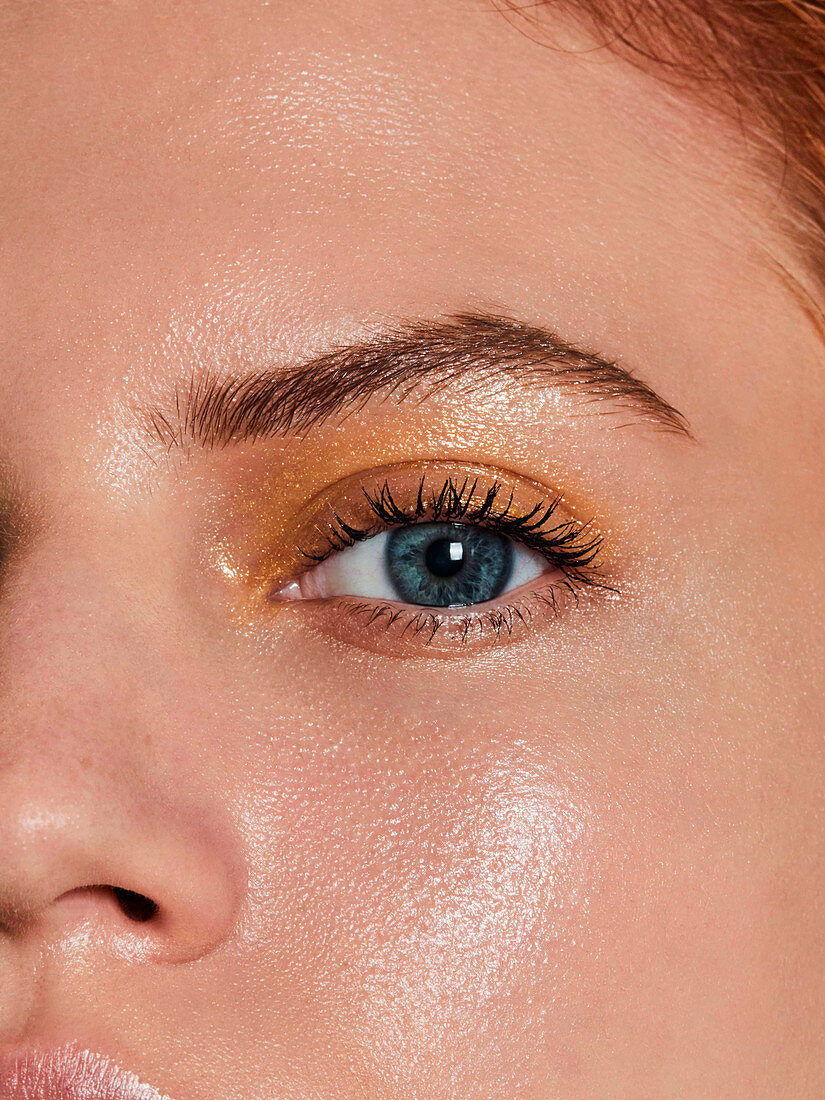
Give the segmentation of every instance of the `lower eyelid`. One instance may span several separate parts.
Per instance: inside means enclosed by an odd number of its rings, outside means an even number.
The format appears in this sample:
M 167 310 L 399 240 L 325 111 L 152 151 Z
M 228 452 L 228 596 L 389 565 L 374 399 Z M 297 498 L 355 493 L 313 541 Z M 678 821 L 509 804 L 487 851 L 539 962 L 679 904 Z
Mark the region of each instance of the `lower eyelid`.
M 450 609 L 425 608 L 348 596 L 305 602 L 305 623 L 337 641 L 387 657 L 455 657 L 529 639 L 533 633 L 555 629 L 568 614 L 597 612 L 602 605 L 618 593 L 609 585 L 578 586 L 551 566 L 547 581 L 542 578 L 512 591 L 492 604 Z

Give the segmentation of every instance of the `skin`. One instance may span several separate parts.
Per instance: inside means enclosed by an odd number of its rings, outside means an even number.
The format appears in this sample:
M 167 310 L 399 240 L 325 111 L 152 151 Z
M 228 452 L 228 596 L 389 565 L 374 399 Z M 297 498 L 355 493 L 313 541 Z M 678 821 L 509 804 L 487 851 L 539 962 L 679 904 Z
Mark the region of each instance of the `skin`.
M 810 285 L 804 265 L 771 224 L 778 182 L 752 170 L 741 135 L 602 50 L 572 53 L 535 43 L 486 7 L 439 2 L 135 3 L 7 6 L 2 80 L 4 287 L 0 381 L 0 466 L 8 535 L 0 602 L 0 1032 L 5 1051 L 70 1042 L 106 1054 L 177 1100 L 355 1098 L 819 1097 L 825 1092 L 822 797 L 825 394 L 822 337 L 793 287 Z M 286 562 L 301 508 L 338 479 L 392 463 L 476 462 L 560 490 L 606 530 L 619 595 L 568 607 L 505 644 L 430 653 L 321 622 L 308 603 L 267 604 L 249 578 L 267 554 Z M 449 389 L 416 405 L 376 401 L 303 437 L 166 453 L 133 414 L 203 369 L 295 362 L 387 320 L 485 307 L 525 318 L 621 360 L 688 416 L 696 441 L 578 409 L 570 398 L 480 390 L 470 401 Z M 139 890 L 159 906 L 156 920 L 128 922 L 103 886 Z M 565 45 L 587 45 L 583 32 L 554 18 L 549 24 Z

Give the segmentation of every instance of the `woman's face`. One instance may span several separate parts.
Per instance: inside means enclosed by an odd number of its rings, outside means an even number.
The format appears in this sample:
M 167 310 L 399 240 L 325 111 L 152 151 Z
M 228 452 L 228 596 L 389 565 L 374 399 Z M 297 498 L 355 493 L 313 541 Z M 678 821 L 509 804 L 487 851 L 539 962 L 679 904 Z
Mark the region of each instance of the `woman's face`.
M 758 183 L 741 136 L 552 18 L 553 49 L 482 5 L 436 2 L 10 3 L 3 9 L 4 309 L 0 426 L 5 571 L 0 592 L 0 1029 L 8 1053 L 73 1044 L 109 1057 L 176 1100 L 237 1100 L 819 1096 L 825 1087 L 822 924 L 825 394 L 822 335 L 800 289 L 804 272 L 773 226 L 778 184 Z M 95 1096 L 147 1097 L 99 1069 Z M 81 1096 L 67 1081 L 36 1097 Z

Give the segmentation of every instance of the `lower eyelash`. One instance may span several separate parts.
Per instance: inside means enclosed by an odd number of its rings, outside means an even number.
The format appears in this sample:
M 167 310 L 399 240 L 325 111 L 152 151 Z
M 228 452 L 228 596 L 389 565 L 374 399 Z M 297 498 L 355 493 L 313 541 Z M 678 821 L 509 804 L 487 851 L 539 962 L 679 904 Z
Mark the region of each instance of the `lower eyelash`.
M 456 633 L 458 643 L 463 645 L 489 638 L 495 642 L 509 639 L 520 626 L 529 628 L 539 607 L 550 612 L 554 618 L 562 614 L 560 606 L 561 598 L 571 598 L 578 608 L 582 588 L 598 589 L 607 594 L 617 594 L 617 588 L 595 578 L 580 582 L 566 577 L 525 593 L 517 600 L 509 604 L 472 611 L 443 612 L 436 609 L 403 607 L 395 604 L 355 601 L 350 597 L 338 597 L 335 602 L 345 614 L 355 619 L 363 619 L 362 628 L 382 628 L 395 634 L 400 639 L 418 640 L 425 648 L 431 645 L 445 629 L 452 628 Z

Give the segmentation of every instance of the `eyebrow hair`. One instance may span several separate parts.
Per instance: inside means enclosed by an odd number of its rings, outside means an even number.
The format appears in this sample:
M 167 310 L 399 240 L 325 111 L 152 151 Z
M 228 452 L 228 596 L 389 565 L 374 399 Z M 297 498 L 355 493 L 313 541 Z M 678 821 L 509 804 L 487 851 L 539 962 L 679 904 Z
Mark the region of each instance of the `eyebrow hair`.
M 634 420 L 693 439 L 686 417 L 646 384 L 614 361 L 571 344 L 553 332 L 508 317 L 476 312 L 460 312 L 438 319 L 408 321 L 383 329 L 373 336 L 331 350 L 300 364 L 223 378 L 211 373 L 192 377 L 188 387 L 176 389 L 173 409 L 150 408 L 148 418 L 150 428 L 170 449 L 189 440 L 207 448 L 307 431 L 336 415 L 358 411 L 377 395 L 404 401 L 414 394 L 422 400 L 467 378 L 477 386 L 500 379 L 567 390 L 589 402 L 605 402 L 605 412 L 630 411 Z

